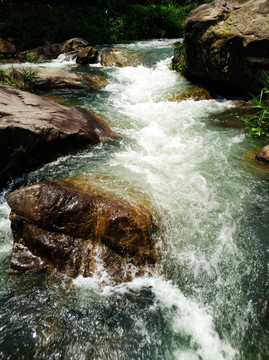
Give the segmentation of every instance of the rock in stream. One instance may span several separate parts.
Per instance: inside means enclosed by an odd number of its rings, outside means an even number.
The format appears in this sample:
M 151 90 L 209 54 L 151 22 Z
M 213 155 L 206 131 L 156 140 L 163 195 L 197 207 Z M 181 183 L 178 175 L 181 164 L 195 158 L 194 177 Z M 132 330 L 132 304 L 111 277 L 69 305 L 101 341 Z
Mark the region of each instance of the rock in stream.
M 31 80 L 33 88 L 38 90 L 59 89 L 93 89 L 99 89 L 105 87 L 108 83 L 105 77 L 94 75 L 84 75 L 72 73 L 65 71 L 54 69 L 50 69 L 42 67 L 38 67 L 12 66 L 7 71 L 7 77 L 11 79 L 16 79 L 16 81 L 23 82 L 22 75 L 24 71 L 30 71 L 35 74 Z
M 264 72 L 269 72 L 269 2 L 265 0 L 215 0 L 214 2 L 202 5 L 190 13 L 185 22 L 183 49 L 185 60 L 185 67 L 184 74 L 188 79 L 216 86 L 220 89 L 226 88 L 228 94 L 236 94 L 250 96 L 249 93 L 258 93 L 263 87 Z
M 97 115 L 86 110 L 74 107 L 68 107 L 57 103 L 47 98 L 39 96 L 7 86 L 0 86 L 0 188 L 6 185 L 10 179 L 21 175 L 27 171 L 33 170 L 42 164 L 56 159 L 60 155 L 65 154 L 76 149 L 106 141 L 115 135 L 108 125 Z
M 115 283 L 130 280 L 134 274 L 142 274 L 148 266 L 154 265 L 157 260 L 156 250 L 152 241 L 153 225 L 152 216 L 148 209 L 140 205 L 132 204 L 109 193 L 92 186 L 87 180 L 73 179 L 54 181 L 46 181 L 21 188 L 8 195 L 7 201 L 12 210 L 10 217 L 12 224 L 14 242 L 11 260 L 11 268 L 16 271 L 39 271 L 49 267 L 69 277 L 75 277 L 79 275 L 90 276 L 101 266 L 106 271 L 109 278 Z

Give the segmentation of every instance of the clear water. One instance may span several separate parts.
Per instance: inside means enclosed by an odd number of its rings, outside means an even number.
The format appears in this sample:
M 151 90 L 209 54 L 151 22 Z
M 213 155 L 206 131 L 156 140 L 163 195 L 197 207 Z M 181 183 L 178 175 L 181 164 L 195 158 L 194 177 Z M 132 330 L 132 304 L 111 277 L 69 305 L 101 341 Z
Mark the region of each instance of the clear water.
M 268 170 L 254 161 L 251 149 L 265 145 L 259 140 L 248 139 L 246 129 L 240 125 L 240 117 L 246 116 L 243 110 L 235 106 L 235 102 L 222 100 L 168 102 L 169 95 L 186 91 L 192 85 L 169 69 L 172 53 L 171 41 L 154 40 L 118 46 L 143 55 L 144 62 L 140 67 L 106 68 L 99 66 L 77 67 L 72 59 L 63 58 L 43 65 L 75 72 L 106 75 L 110 82 L 105 89 L 93 92 L 79 91 L 58 91 L 50 94 L 69 103 L 92 109 L 105 116 L 121 137 L 106 144 L 68 156 L 62 157 L 26 176 L 20 183 L 25 184 L 45 179 L 65 178 L 82 174 L 105 188 L 112 189 L 127 198 L 150 202 L 159 225 L 156 244 L 163 257 L 154 277 L 144 276 L 126 284 L 100 286 L 100 277 L 104 276 L 101 265 L 98 273 L 92 278 L 76 278 L 72 287 L 52 275 L 34 274 L 9 275 L 9 260 L 12 244 L 12 237 L 8 218 L 9 210 L 5 200 L 5 191 L 1 194 L 0 217 L 0 300 L 1 304 L 0 323 L 0 359 L 121 359 L 214 360 L 229 359 L 252 360 L 269 358 L 268 333 L 268 305 L 269 217 Z

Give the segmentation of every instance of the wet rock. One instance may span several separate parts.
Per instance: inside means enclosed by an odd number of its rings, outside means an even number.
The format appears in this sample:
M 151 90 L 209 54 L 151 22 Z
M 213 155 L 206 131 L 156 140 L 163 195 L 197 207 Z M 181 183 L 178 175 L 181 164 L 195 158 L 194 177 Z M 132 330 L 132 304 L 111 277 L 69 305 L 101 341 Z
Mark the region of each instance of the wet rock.
M 27 247 L 20 243 L 15 243 L 13 249 L 12 256 L 11 254 L 11 259 L 12 267 L 14 271 L 38 271 L 38 272 L 42 271 L 45 267 L 45 263 L 38 257 L 34 255 L 29 251 Z
M 67 40 L 61 44 L 61 48 L 60 50 L 62 54 L 72 55 L 76 55 L 79 52 L 84 48 L 88 47 L 90 44 L 85 40 L 81 38 L 74 38 Z
M 49 89 L 60 89 L 64 88 L 81 89 L 99 89 L 106 86 L 108 82 L 101 78 L 100 80 L 97 76 L 83 75 L 71 73 L 59 70 L 43 68 L 44 67 L 31 67 L 13 66 L 8 69 L 7 76 L 10 78 L 14 78 L 19 82 L 23 81 L 22 72 L 26 70 L 30 70 L 36 72 L 36 73 L 32 80 L 32 83 L 35 88 L 44 90 Z
M 256 159 L 261 162 L 268 164 L 269 164 L 269 145 L 264 146 L 261 150 L 260 150 L 256 156 Z
M 96 63 L 98 58 L 98 51 L 94 48 L 91 46 L 89 46 L 85 48 L 78 52 L 76 60 L 76 63 L 81 65 L 90 64 Z
M 72 56 L 76 56 L 82 49 L 90 45 L 86 40 L 79 38 L 73 38 L 61 43 L 57 43 L 55 44 L 42 46 L 34 49 L 28 50 L 15 54 L 15 59 L 19 59 L 20 61 L 24 61 L 28 59 L 30 55 L 34 61 L 49 60 L 57 58 L 60 54 L 64 54 Z
M 133 66 L 137 66 L 141 64 L 142 62 L 142 57 L 138 54 L 131 52 L 118 48 L 108 48 L 100 52 L 100 61 L 102 66 L 114 66 L 118 67 Z
M 173 94 L 170 96 L 168 98 L 169 101 L 180 101 L 190 99 L 197 101 L 202 100 L 208 100 L 212 99 L 212 97 L 209 91 L 203 88 L 197 88 L 195 89 L 191 89 L 183 93 L 179 94 Z
M 35 61 L 49 60 L 57 58 L 61 53 L 62 55 L 61 48 L 62 44 L 51 44 L 53 45 L 48 45 L 42 46 L 37 48 L 24 51 L 14 54 L 14 58 L 20 61 L 27 61 L 31 60 L 32 62 Z
M 18 271 L 32 270 L 39 271 L 48 266 L 69 277 L 75 277 L 79 275 L 90 276 L 101 267 L 106 271 L 112 281 L 117 282 L 126 281 L 132 279 L 132 273 L 141 274 L 145 271 L 145 267 L 154 265 L 157 259 L 151 235 L 153 227 L 151 213 L 141 205 L 134 205 L 109 193 L 91 186 L 88 181 L 85 187 L 85 181 L 78 179 L 65 180 L 42 182 L 16 190 L 7 197 L 8 203 L 12 210 L 10 217 L 14 239 L 14 244 L 11 259 L 11 269 Z
M 0 126 L 0 187 L 5 186 L 8 180 L 13 177 L 18 176 L 27 171 L 35 169 L 40 165 L 46 162 L 51 161 L 61 154 L 64 154 L 76 149 L 106 141 L 114 135 L 113 131 L 96 114 L 78 108 L 65 106 L 57 103 L 47 98 L 24 92 L 14 88 L 6 86 L 0 86 L 0 115 L 1 119 Z
M 211 83 L 221 91 L 225 88 L 228 94 L 238 94 L 250 97 L 248 93 L 259 93 L 263 86 L 262 81 L 264 71 L 269 73 L 269 2 L 265 0 L 251 0 L 247 1 L 227 0 L 217 0 L 211 3 L 202 5 L 190 13 L 185 22 L 183 49 L 185 60 L 185 67 L 184 74 L 187 79 L 206 83 Z

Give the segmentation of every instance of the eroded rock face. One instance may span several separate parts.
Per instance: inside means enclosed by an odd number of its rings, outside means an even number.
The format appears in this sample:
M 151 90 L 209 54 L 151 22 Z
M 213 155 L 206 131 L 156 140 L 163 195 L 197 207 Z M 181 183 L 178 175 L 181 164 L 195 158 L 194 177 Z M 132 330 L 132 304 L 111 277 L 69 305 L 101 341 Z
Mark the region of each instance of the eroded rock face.
M 188 79 L 213 84 L 220 87 L 226 87 L 231 94 L 235 93 L 246 95 L 250 92 L 253 93 L 258 93 L 264 85 L 260 82 L 263 77 L 263 71 L 269 72 L 269 2 L 265 0 L 248 0 L 243 1 L 235 0 L 217 0 L 212 3 L 202 5 L 190 13 L 186 20 L 183 48 L 185 59 L 185 69 L 184 74 Z
M 1 119 L 0 124 L 0 187 L 3 187 L 11 177 L 19 176 L 26 171 L 34 169 L 43 163 L 53 160 L 58 156 L 76 149 L 106 141 L 115 135 L 108 125 L 103 122 L 96 114 L 78 108 L 61 105 L 47 98 L 39 96 L 10 87 L 6 86 L 0 86 L 0 115 Z
M 33 84 L 36 89 L 46 90 L 47 89 L 61 89 L 65 88 L 80 89 L 99 89 L 107 85 L 108 81 L 104 81 L 104 79 L 100 79 L 96 76 L 81 75 L 59 70 L 43 68 L 44 67 L 31 67 L 13 66 L 8 69 L 8 76 L 14 78 L 19 81 L 22 81 L 22 72 L 29 69 L 32 71 L 36 72 L 36 74 L 32 81 Z
M 70 277 L 74 277 L 78 275 L 91 276 L 101 264 L 113 281 L 117 282 L 131 280 L 131 268 L 136 273 L 143 273 L 145 266 L 155 264 L 157 257 L 151 238 L 153 228 L 151 213 L 140 205 L 135 206 L 106 192 L 91 187 L 89 183 L 85 187 L 85 182 L 78 179 L 43 182 L 16 190 L 7 197 L 8 203 L 12 210 L 10 217 L 11 218 L 14 243 L 11 259 L 11 269 L 18 271 L 32 270 L 37 271 L 42 270 L 48 266 Z

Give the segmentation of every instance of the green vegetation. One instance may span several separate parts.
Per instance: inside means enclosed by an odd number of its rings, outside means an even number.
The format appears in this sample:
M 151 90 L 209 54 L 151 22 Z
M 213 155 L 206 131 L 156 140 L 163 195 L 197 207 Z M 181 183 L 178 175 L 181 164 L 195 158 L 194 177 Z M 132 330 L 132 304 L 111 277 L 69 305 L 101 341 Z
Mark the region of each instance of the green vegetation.
M 31 68 L 23 68 L 21 71 L 20 75 L 21 77 L 21 83 L 20 88 L 30 91 L 33 91 L 34 89 L 34 80 L 35 80 L 37 75 L 37 71 L 36 71 Z
M 27 52 L 26 59 L 27 62 L 35 62 L 36 59 L 35 58 L 34 54 L 30 52 Z
M 206 1 L 200 0 L 193 1 L 187 0 L 90 0 L 67 1 L 57 0 L 30 0 L 26 1 L 12 0 L 0 0 L 0 13 L 8 15 L 0 21 L 0 37 L 13 39 L 19 52 L 46 44 L 61 42 L 73 37 L 82 37 L 89 41 L 92 45 L 96 44 L 117 42 L 125 40 L 165 37 L 170 38 L 180 37 L 183 33 L 183 25 L 186 17 L 190 11 Z
M 5 70 L 4 69 L 0 69 L 0 84 L 3 84 L 5 80 L 6 74 L 5 75 Z
M 228 17 L 225 22 L 226 30 L 225 28 L 224 36 L 225 38 L 229 38 L 231 30 L 230 27 L 231 25 L 236 12 L 235 11 L 231 11 L 230 15 Z
M 183 74 L 185 63 L 184 55 L 182 50 L 183 42 L 181 41 L 179 41 L 173 44 L 174 52 L 174 56 L 172 64 L 172 70 L 175 70 Z
M 3 69 L 0 69 L 0 85 L 12 86 L 15 87 L 19 88 L 19 83 L 18 85 L 14 78 L 8 75 L 8 72 Z
M 3 85 L 12 86 L 22 90 L 26 90 L 32 92 L 35 90 L 35 84 L 34 86 L 35 79 L 37 75 L 37 71 L 33 70 L 30 66 L 29 68 L 22 68 L 22 69 L 19 76 L 14 76 L 14 73 L 11 71 L 5 71 L 4 69 L 0 69 L 0 84 Z
M 264 86 L 259 96 L 253 96 L 253 104 L 250 108 L 257 110 L 254 115 L 247 119 L 243 119 L 244 122 L 247 123 L 250 128 L 249 133 L 250 136 L 269 137 L 269 75 L 264 74 L 265 77 Z

